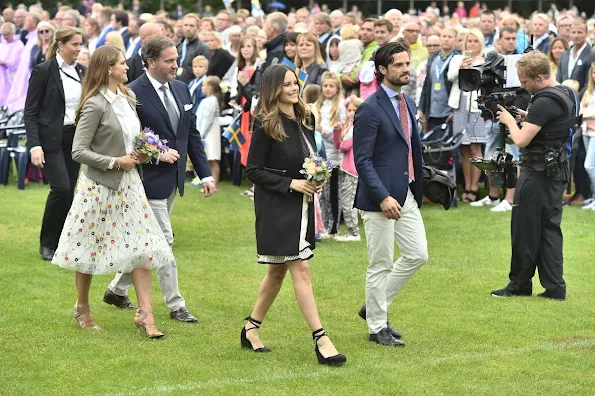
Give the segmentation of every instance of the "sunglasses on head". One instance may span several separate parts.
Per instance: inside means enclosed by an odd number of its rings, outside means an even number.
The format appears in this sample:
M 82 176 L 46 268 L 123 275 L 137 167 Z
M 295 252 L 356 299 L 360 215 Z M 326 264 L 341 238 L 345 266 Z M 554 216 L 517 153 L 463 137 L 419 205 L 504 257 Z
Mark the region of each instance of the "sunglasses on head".
M 39 30 L 38 32 L 41 34 L 49 33 L 51 31 L 48 29 L 46 30 Z

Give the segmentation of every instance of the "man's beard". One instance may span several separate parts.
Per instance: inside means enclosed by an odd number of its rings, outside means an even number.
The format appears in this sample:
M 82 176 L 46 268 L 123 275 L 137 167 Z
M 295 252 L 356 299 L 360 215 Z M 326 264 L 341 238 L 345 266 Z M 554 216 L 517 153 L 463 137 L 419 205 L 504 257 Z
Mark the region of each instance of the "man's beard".
M 406 75 L 401 75 L 397 77 L 391 77 L 387 76 L 387 81 L 391 84 L 395 86 L 404 86 L 409 84 L 410 80 L 410 75 L 408 74 Z

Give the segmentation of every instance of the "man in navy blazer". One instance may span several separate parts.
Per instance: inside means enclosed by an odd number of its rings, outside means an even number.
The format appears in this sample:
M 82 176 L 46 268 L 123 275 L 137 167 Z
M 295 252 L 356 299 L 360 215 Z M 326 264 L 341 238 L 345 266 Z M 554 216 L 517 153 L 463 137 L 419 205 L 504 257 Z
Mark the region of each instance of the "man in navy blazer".
M 360 176 L 354 206 L 361 210 L 368 245 L 369 263 L 366 278 L 366 304 L 360 311 L 360 315 L 367 320 L 370 335 L 369 340 L 385 346 L 404 346 L 399 339 L 401 335 L 389 325 L 387 318 L 388 307 L 399 292 L 413 275 L 428 259 L 425 229 L 419 208 L 422 202 L 423 177 L 422 172 L 423 161 L 421 144 L 416 124 L 416 106 L 412 99 L 400 93 L 402 87 L 409 83 L 409 49 L 401 43 L 389 43 L 379 48 L 375 56 L 376 76 L 381 83 L 377 91 L 360 106 L 355 114 L 353 138 L 356 170 Z M 401 255 L 397 261 L 393 263 L 395 241 L 399 247 Z
M 571 36 L 574 44 L 573 47 L 563 53 L 560 58 L 556 80 L 560 83 L 568 79 L 577 81 L 579 84 L 579 88 L 578 92 L 581 92 L 586 86 L 589 80 L 589 74 L 591 66 L 592 52 L 591 46 L 586 41 L 587 37 L 587 24 L 581 17 L 574 20 L 571 29 Z
M 174 42 L 166 37 L 151 37 L 143 44 L 142 51 L 147 72 L 129 85 L 138 100 L 137 110 L 142 126 L 150 128 L 162 138 L 167 140 L 170 150 L 161 154 L 158 163 L 143 165 L 143 182 L 149 203 L 171 247 L 173 243 L 173 234 L 169 217 L 171 213 L 177 189 L 183 197 L 187 154 L 189 155 L 197 173 L 201 178 L 205 197 L 211 196 L 215 191 L 215 186 L 202 144 L 200 135 L 196 128 L 196 122 L 189 91 L 185 83 L 175 80 L 178 54 Z M 178 277 L 176 264 L 158 269 L 157 274 L 166 304 L 170 309 L 172 318 L 185 322 L 197 322 L 187 309 L 178 288 Z M 132 283 L 131 274 L 117 274 L 104 297 L 104 301 L 122 308 L 127 308 L 131 306 L 125 292 Z

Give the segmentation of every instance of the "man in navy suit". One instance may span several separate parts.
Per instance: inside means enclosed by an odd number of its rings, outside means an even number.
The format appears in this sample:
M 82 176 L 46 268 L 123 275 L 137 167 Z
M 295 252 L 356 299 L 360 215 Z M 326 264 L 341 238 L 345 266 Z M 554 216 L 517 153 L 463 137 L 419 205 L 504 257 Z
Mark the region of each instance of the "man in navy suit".
M 193 106 L 187 86 L 182 82 L 175 80 L 178 54 L 174 42 L 166 37 L 151 37 L 144 42 L 141 50 L 146 68 L 146 73 L 129 85 L 139 103 L 137 110 L 142 126 L 150 128 L 163 139 L 167 139 L 170 150 L 160 156 L 158 163 L 143 165 L 143 182 L 149 203 L 162 229 L 169 244 L 173 245 L 173 234 L 169 217 L 172 211 L 177 189 L 183 197 L 187 153 L 189 155 L 197 173 L 201 178 L 205 197 L 211 196 L 216 190 L 206 155 L 202 146 L 200 133 L 196 130 L 196 119 L 192 110 Z M 166 305 L 170 308 L 172 318 L 184 322 L 197 322 L 196 318 L 186 309 L 185 302 L 179 292 L 177 268 L 174 261 L 171 266 L 166 266 L 158 270 L 157 274 Z M 132 283 L 131 274 L 118 273 L 104 296 L 104 302 L 128 309 L 131 305 L 125 292 Z
M 366 318 L 370 333 L 369 340 L 385 346 L 404 346 L 403 342 L 399 341 L 400 334 L 390 327 L 387 318 L 388 308 L 396 296 L 414 274 L 428 259 L 425 229 L 419 208 L 422 202 L 422 149 L 415 120 L 416 108 L 414 101 L 401 93 L 401 88 L 409 83 L 410 58 L 408 48 L 400 43 L 389 43 L 379 48 L 375 56 L 376 75 L 381 87 L 358 108 L 355 115 L 353 136 L 354 144 L 355 163 L 359 176 L 359 181 L 354 206 L 361 210 L 367 241 L 369 260 L 366 278 L 366 303 L 359 315 Z M 393 263 L 395 241 L 402 255 Z

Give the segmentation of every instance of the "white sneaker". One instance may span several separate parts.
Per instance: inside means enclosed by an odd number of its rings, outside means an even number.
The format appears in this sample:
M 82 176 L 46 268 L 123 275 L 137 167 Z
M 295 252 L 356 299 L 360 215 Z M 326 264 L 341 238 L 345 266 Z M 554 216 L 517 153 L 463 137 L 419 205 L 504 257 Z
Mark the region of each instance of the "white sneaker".
M 582 209 L 587 210 L 595 210 L 595 201 L 592 201 L 592 202 L 582 207 Z
M 325 233 L 321 233 L 320 236 L 323 239 L 335 239 L 336 235 L 337 234 L 331 234 L 324 232 Z
M 338 236 L 334 239 L 337 241 L 342 242 L 357 242 L 361 241 L 361 236 L 357 235 L 358 236 L 350 235 L 344 235 L 342 236 Z
M 495 212 L 502 212 L 511 211 L 512 209 L 512 205 L 506 200 L 502 200 L 497 206 L 493 207 L 490 211 Z
M 470 206 L 474 207 L 493 206 L 500 204 L 500 199 L 495 200 L 491 200 L 489 196 L 487 196 L 478 201 L 472 202 L 471 201 Z

